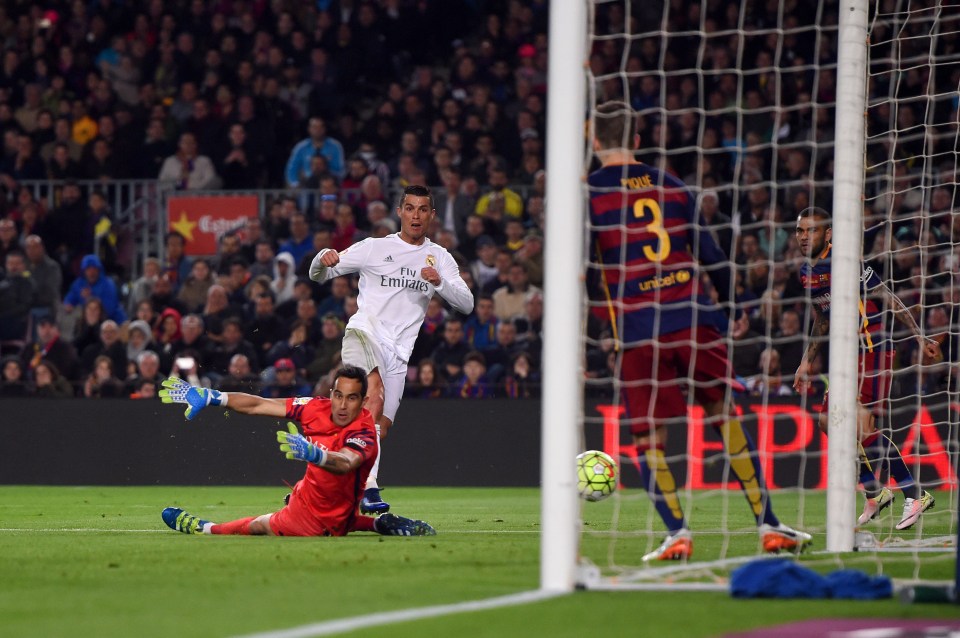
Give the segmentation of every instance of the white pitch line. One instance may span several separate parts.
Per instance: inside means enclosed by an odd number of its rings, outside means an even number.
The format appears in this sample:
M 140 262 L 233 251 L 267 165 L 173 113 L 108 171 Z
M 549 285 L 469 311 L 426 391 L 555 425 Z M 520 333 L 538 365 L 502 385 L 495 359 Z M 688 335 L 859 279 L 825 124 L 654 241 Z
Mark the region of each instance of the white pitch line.
M 286 629 L 243 635 L 235 638 L 311 638 L 317 636 L 324 636 L 392 623 L 416 620 L 466 612 L 480 611 L 532 603 L 560 596 L 567 593 L 542 590 L 535 590 L 488 599 L 441 605 L 384 612 L 314 623 Z

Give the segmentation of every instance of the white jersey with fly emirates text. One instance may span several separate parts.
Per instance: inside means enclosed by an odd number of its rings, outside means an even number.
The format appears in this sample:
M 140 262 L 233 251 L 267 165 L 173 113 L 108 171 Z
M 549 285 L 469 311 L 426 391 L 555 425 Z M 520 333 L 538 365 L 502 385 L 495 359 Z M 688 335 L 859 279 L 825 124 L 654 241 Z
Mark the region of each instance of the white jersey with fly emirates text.
M 322 282 L 346 274 L 359 273 L 358 312 L 350 319 L 346 327 L 362 331 L 374 337 L 385 352 L 393 354 L 403 362 L 408 362 L 429 302 L 434 293 L 438 294 L 460 313 L 467 314 L 473 311 L 474 301 L 472 293 L 460 276 L 459 267 L 447 250 L 425 238 L 421 245 L 409 244 L 400 238 L 399 232 L 382 238 L 367 238 L 339 253 L 340 262 L 330 269 L 322 265 L 319 260 L 329 248 L 317 254 L 311 263 L 309 275 L 312 280 Z M 421 270 L 429 266 L 435 268 L 440 275 L 441 285 L 435 287 L 421 277 Z

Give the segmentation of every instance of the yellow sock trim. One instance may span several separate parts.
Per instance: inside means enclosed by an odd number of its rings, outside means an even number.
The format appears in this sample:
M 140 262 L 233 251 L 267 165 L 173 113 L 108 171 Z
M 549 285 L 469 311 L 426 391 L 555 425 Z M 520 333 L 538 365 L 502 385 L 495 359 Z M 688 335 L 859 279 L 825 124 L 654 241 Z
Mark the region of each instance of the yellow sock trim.
M 665 503 L 675 518 L 682 520 L 683 514 L 677 493 L 675 479 L 665 459 L 663 451 L 659 449 L 649 449 L 644 452 L 648 467 L 652 473 L 657 486 L 662 494 Z
M 733 418 L 721 425 L 720 430 L 732 470 L 741 483 L 748 502 L 755 516 L 760 516 L 763 508 L 762 497 L 762 492 L 748 446 L 746 437 L 739 419 Z
M 871 464 L 869 459 L 866 454 L 861 442 L 858 441 L 858 453 L 861 464 L 865 465 L 870 472 L 874 471 Z

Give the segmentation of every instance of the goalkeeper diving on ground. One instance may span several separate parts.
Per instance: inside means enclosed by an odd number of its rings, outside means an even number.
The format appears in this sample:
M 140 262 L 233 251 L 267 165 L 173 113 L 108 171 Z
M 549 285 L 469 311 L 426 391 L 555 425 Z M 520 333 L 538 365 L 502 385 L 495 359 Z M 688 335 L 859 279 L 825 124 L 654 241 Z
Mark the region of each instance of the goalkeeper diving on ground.
M 189 534 L 305 536 L 342 536 L 354 531 L 370 531 L 385 535 L 412 536 L 435 535 L 435 530 L 428 523 L 388 513 L 375 518 L 359 514 L 358 510 L 367 476 L 377 456 L 378 442 L 372 416 L 365 408 L 367 388 L 367 373 L 360 368 L 345 366 L 337 371 L 330 397 L 299 397 L 284 399 L 269 399 L 238 392 L 222 392 L 193 386 L 175 377 L 166 379 L 159 394 L 163 403 L 182 403 L 187 405 L 185 416 L 191 421 L 207 406 L 220 406 L 246 414 L 287 418 L 299 421 L 304 428 L 301 435 L 293 423 L 277 434 L 280 450 L 288 459 L 307 462 L 306 474 L 295 486 L 286 506 L 276 512 L 220 523 L 205 520 L 174 507 L 163 509 L 162 519 L 173 530 Z

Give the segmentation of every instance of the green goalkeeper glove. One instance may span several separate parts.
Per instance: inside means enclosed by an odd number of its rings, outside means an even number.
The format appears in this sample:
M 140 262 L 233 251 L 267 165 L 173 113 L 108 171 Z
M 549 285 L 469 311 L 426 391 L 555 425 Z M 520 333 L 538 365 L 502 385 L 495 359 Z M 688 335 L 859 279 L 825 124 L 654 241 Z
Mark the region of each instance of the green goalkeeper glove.
M 227 404 L 227 396 L 217 390 L 195 387 L 176 377 L 169 377 L 162 382 L 162 388 L 158 393 L 163 403 L 184 403 L 188 405 L 184 413 L 187 420 L 192 420 L 208 405 L 218 406 Z
M 277 441 L 281 443 L 280 448 L 281 452 L 284 452 L 287 459 L 304 461 L 319 466 L 323 465 L 326 459 L 327 455 L 322 449 L 308 441 L 305 437 L 300 434 L 295 423 L 288 422 L 288 431 L 277 431 Z

